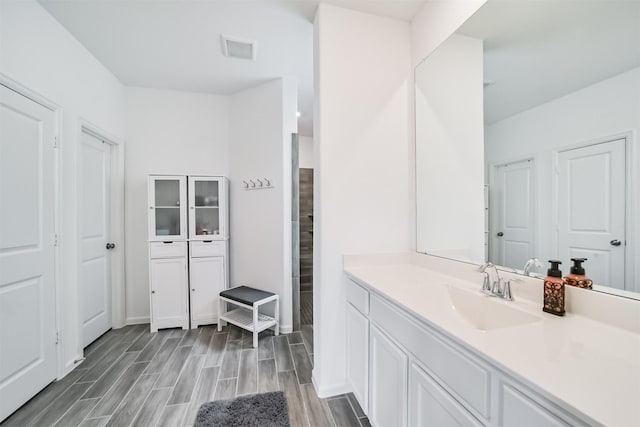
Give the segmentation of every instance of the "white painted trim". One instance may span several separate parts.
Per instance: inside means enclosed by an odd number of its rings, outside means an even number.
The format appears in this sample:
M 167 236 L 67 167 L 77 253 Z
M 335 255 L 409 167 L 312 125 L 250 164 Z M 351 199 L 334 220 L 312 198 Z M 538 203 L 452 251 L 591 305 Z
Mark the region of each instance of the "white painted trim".
M 61 187 L 61 156 L 60 156 L 62 128 L 62 116 L 63 112 L 62 107 L 39 93 L 23 85 L 4 73 L 0 72 L 0 84 L 37 103 L 52 111 L 54 115 L 54 134 L 57 140 L 57 145 L 54 152 L 54 232 L 58 237 L 59 242 L 63 238 L 61 234 L 61 207 L 60 203 Z M 63 352 L 65 332 L 63 326 L 62 311 L 63 313 L 62 286 L 62 262 L 61 243 L 54 247 L 54 270 L 55 314 L 56 330 L 58 333 L 58 342 L 56 350 L 56 363 L 57 379 L 60 379 L 68 373 L 67 368 L 64 362 L 64 352 Z
M 127 317 L 125 323 L 126 325 L 130 325 L 145 324 L 150 323 L 150 317 L 148 316 L 139 316 L 137 317 Z
M 331 384 L 326 386 L 319 386 L 317 380 L 316 381 L 315 368 L 312 373 L 312 383 L 314 387 L 319 398 L 326 398 L 352 392 L 352 390 L 346 381 L 344 382 Z
M 293 325 L 291 324 L 289 325 L 280 325 L 279 329 L 281 334 L 288 334 L 293 332 Z
M 640 228 L 637 219 L 640 214 L 640 197 L 638 197 L 640 173 L 640 161 L 638 157 L 639 150 L 635 130 L 628 131 L 563 146 L 552 151 L 553 161 L 554 179 L 552 185 L 554 221 L 554 249 L 557 257 L 559 228 L 558 195 L 559 189 L 558 180 L 559 154 L 565 152 L 621 139 L 625 139 L 625 176 L 626 184 L 625 203 L 626 207 L 625 218 L 625 284 L 636 284 L 635 292 L 640 292 L 640 285 L 634 281 L 640 271 L 640 260 L 635 256 L 640 250 L 637 246 L 640 241 Z M 598 286 L 597 291 L 614 295 L 628 297 L 629 290 L 620 290 L 606 286 Z M 633 241 L 636 246 L 626 246 L 626 241 Z
M 65 364 L 62 377 L 66 376 L 68 374 L 83 362 L 84 360 L 82 353 L 76 355 Z
M 85 119 L 80 117 L 78 121 L 76 153 L 77 159 L 76 177 L 80 178 L 82 167 L 82 134 L 86 133 L 104 141 L 110 146 L 110 174 L 112 182 L 110 184 L 110 195 L 109 229 L 112 239 L 116 244 L 116 251 L 111 254 L 111 268 L 110 272 L 111 288 L 111 316 L 112 328 L 117 329 L 125 326 L 125 284 L 124 265 L 125 261 L 124 222 L 124 146 L 122 138 L 116 136 Z M 77 226 L 77 286 L 78 304 L 82 304 L 80 297 L 81 270 L 80 266 L 82 258 L 81 231 L 81 215 L 79 210 L 82 205 L 82 189 L 79 185 L 76 190 L 78 203 L 76 207 L 78 216 Z M 83 354 L 82 321 L 79 315 L 78 320 L 78 345 L 77 350 L 79 354 Z

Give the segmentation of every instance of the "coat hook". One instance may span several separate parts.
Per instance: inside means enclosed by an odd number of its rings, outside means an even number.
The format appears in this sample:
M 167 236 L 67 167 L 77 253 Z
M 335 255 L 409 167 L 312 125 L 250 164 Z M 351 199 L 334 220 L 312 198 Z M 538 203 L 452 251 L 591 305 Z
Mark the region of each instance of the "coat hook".
M 271 182 L 268 178 L 264 178 L 266 182 L 266 186 L 269 187 L 271 186 Z
M 249 185 L 247 181 L 245 180 L 243 180 L 244 186 L 245 189 L 249 188 Z
M 258 184 L 259 182 L 259 187 L 263 187 L 264 185 L 263 181 L 261 179 L 257 178 Z
M 255 188 L 256 187 L 256 183 L 252 180 L 251 179 L 249 180 L 251 184 L 251 188 Z

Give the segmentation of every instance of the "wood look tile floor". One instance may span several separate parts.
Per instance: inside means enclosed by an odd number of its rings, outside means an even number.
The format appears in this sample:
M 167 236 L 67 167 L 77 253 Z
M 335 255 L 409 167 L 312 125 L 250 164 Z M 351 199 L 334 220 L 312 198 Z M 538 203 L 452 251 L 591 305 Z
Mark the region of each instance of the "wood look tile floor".
M 311 382 L 311 372 L 313 364 L 313 331 L 311 325 L 303 325 L 301 331 L 276 337 L 269 331 L 261 332 L 258 347 L 254 350 L 250 333 L 234 326 L 225 327 L 219 334 L 213 325 L 187 331 L 176 329 L 150 333 L 148 325 L 134 325 L 110 331 L 86 348 L 84 362 L 62 379 L 51 384 L 28 402 L 0 425 L 8 427 L 72 426 L 93 427 L 116 426 L 156 426 L 179 427 L 192 425 L 199 407 L 204 402 L 260 392 L 282 390 L 287 396 L 291 426 L 370 426 L 368 421 L 352 394 L 319 399 Z

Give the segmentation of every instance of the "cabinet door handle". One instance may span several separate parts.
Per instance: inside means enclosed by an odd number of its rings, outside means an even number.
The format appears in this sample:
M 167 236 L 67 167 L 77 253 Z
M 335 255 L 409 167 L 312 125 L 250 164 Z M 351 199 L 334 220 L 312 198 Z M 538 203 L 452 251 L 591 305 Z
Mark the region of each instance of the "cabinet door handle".
M 172 241 L 163 241 L 164 244 L 171 244 L 174 242 Z

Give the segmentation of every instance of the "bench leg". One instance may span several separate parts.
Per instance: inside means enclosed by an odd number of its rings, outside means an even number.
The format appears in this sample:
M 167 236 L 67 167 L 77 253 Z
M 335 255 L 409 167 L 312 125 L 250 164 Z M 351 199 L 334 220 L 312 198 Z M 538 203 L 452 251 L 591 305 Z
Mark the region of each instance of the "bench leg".
M 275 330 L 275 336 L 278 336 L 279 334 L 279 299 L 276 299 L 275 302 L 275 309 L 274 316 L 276 321 Z
M 221 332 L 222 328 L 221 318 L 223 307 L 223 302 L 221 298 L 218 298 L 218 306 L 217 331 L 220 332 Z
M 257 330 L 258 326 L 258 317 L 259 307 L 257 304 L 253 309 L 253 347 L 257 349 L 258 343 L 258 334 Z

